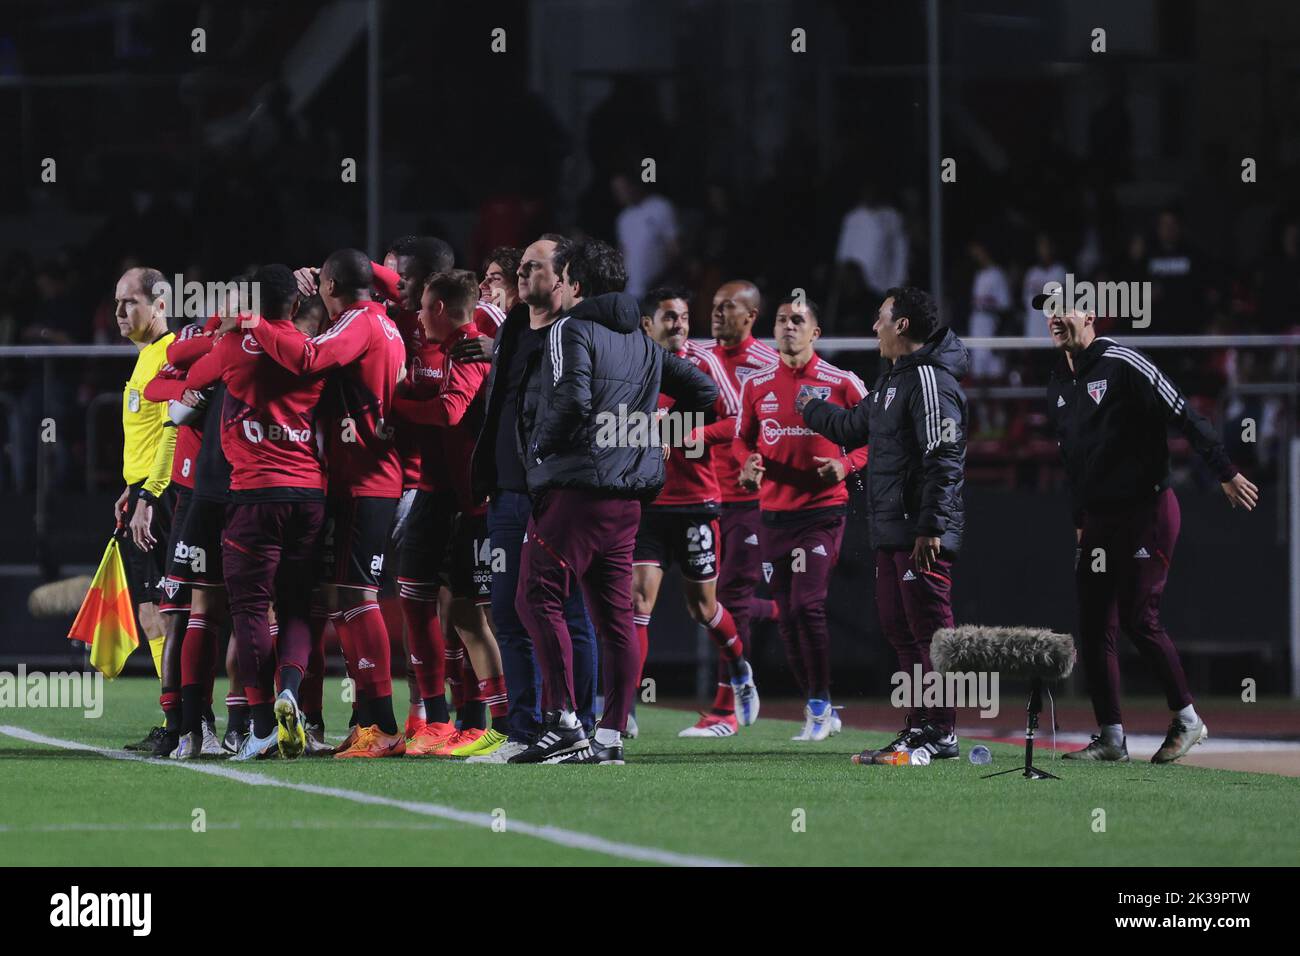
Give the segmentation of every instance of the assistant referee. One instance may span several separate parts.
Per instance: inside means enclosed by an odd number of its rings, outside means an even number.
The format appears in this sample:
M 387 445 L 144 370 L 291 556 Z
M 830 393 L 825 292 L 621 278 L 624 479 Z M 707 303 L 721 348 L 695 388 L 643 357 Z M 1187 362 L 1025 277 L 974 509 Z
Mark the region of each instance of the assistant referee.
M 122 412 L 124 441 L 123 460 L 124 489 L 114 505 L 114 520 L 129 520 L 129 535 L 123 549 L 129 588 L 160 679 L 164 640 L 164 622 L 157 606 L 166 563 L 165 544 L 169 536 L 174 490 L 169 486 L 177 431 L 168 418 L 168 403 L 146 401 L 143 390 L 166 362 L 166 349 L 175 337 L 168 329 L 167 310 L 170 289 L 164 275 L 154 268 L 131 268 L 118 280 L 115 292 L 116 320 L 121 334 L 135 345 L 140 353 L 123 391 Z M 154 727 L 144 739 L 125 749 L 153 751 L 165 728 Z

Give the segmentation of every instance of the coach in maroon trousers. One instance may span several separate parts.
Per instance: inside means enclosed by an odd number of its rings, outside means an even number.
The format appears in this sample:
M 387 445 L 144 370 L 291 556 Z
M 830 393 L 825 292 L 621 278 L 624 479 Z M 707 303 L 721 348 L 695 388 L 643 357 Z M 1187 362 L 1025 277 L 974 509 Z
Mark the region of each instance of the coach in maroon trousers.
M 1121 719 L 1116 631 L 1121 627 L 1161 682 L 1173 717 L 1166 737 L 1151 762 L 1171 763 L 1208 736 L 1205 723 L 1195 710 L 1179 656 L 1160 619 L 1159 606 L 1180 526 L 1179 505 L 1170 484 L 1167 426 L 1177 427 L 1215 474 L 1232 507 L 1255 508 L 1259 490 L 1233 467 L 1214 429 L 1144 354 L 1095 333 L 1093 313 L 1070 311 L 1047 319 L 1053 342 L 1063 353 L 1048 386 L 1048 412 L 1063 455 L 1077 533 L 1076 578 L 1080 619 L 1080 653 L 1100 732 L 1087 747 L 1064 756 L 1097 761 L 1129 761 Z M 1040 295 L 1033 304 L 1041 310 L 1046 298 Z
M 940 324 L 934 297 L 916 287 L 889 289 L 873 326 L 886 367 L 873 386 L 869 397 L 847 411 L 820 400 L 806 400 L 801 411 L 811 429 L 851 447 L 869 443 L 868 481 L 871 535 L 875 554 L 875 594 L 882 630 L 897 654 L 900 670 L 910 676 L 918 665 L 923 674 L 933 670 L 929 651 L 935 631 L 953 625 L 951 598 L 953 565 L 962 545 L 965 523 L 963 492 L 968 415 L 966 397 L 959 383 L 970 365 L 967 348 L 950 329 Z M 925 749 L 933 759 L 956 759 L 961 751 L 955 731 L 956 711 L 948 700 L 944 706 L 917 708 L 908 713 L 904 729 L 882 749 L 888 751 Z
M 519 436 L 533 510 L 523 543 L 516 609 L 534 641 L 541 672 L 545 722 L 541 735 L 511 762 L 623 763 L 622 737 L 640 671 L 640 651 L 633 619 L 632 559 L 642 502 L 656 497 L 664 482 L 663 453 L 658 440 L 633 441 L 609 438 L 621 422 L 630 429 L 654 420 L 660 390 L 674 398 L 680 411 L 710 413 L 718 393 L 712 381 L 688 362 L 678 358 L 641 333 L 639 302 L 619 293 L 626 278 L 620 254 L 602 242 L 563 243 L 555 252 L 554 266 L 562 272 L 564 313 L 549 329 L 545 345 L 530 362 L 520 403 Z M 572 644 L 563 607 L 575 585 L 581 586 L 602 650 L 604 713 L 589 743 L 574 710 Z

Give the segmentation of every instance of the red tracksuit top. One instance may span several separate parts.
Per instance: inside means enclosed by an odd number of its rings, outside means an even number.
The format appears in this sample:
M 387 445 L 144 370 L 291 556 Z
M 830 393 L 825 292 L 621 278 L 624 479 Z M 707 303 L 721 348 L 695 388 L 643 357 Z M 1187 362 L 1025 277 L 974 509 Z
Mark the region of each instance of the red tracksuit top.
M 719 396 L 715 404 L 717 420 L 704 428 L 693 438 L 703 441 L 703 455 L 695 458 L 686 457 L 687 448 L 673 447 L 665 464 L 665 486 L 650 507 L 668 507 L 703 506 L 715 508 L 720 500 L 716 460 L 713 445 L 718 443 L 719 438 L 710 439 L 714 434 L 724 436 L 728 446 L 734 435 L 734 421 L 738 411 L 738 398 L 727 372 L 711 348 L 688 340 L 676 356 L 690 362 L 718 384 Z M 658 405 L 661 410 L 671 409 L 674 400 L 661 392 Z M 721 449 L 722 456 L 730 457 L 730 447 Z
M 231 466 L 230 488 L 233 500 L 256 498 L 258 492 L 291 488 L 318 492 L 323 489 L 323 470 L 317 454 L 316 411 L 325 382 L 324 374 L 305 376 L 289 371 L 269 357 L 252 333 L 237 329 L 221 337 L 209 353 L 191 366 L 184 385 L 199 390 L 221 379 L 226 383 L 226 397 L 222 411 L 221 446 Z M 309 341 L 287 319 L 271 322 L 263 319 L 258 327 L 272 327 L 283 348 L 291 348 L 294 338 L 301 342 Z
M 865 399 L 867 390 L 856 375 L 833 366 L 814 354 L 808 363 L 797 370 L 780 361 L 761 373 L 749 376 L 740 393 L 740 410 L 733 446 L 737 466 L 753 452 L 761 453 L 766 470 L 760 488 L 760 510 L 764 512 L 792 512 L 846 505 L 849 496 L 844 481 L 828 487 L 819 478 L 814 457 L 839 458 L 845 463 L 846 475 L 866 465 L 867 447 L 849 451 L 806 427 L 795 403 L 801 391 L 849 409 Z
M 454 331 L 444 343 L 427 345 L 419 357 L 421 367 L 429 370 L 419 375 L 424 382 L 398 398 L 394 406 L 399 417 L 415 424 L 422 434 L 422 466 L 419 489 L 430 492 L 449 490 L 456 495 L 458 510 L 473 514 L 486 513 L 485 502 L 474 501 L 470 489 L 470 461 L 481 423 L 481 401 L 478 406 L 479 415 L 472 414 L 490 370 L 490 364 L 485 362 L 455 362 L 451 356 L 451 348 L 462 339 L 479 335 L 476 322 Z M 434 376 L 434 362 L 441 362 Z
M 735 347 L 727 347 L 716 341 L 711 350 L 726 373 L 726 385 L 730 388 L 733 406 L 738 409 L 739 395 L 745 381 L 754 374 L 778 361 L 778 354 L 774 348 L 750 336 Z M 729 449 L 725 448 L 712 456 L 721 501 L 725 503 L 758 502 L 759 494 L 743 489 L 738 483 L 739 466 Z M 720 412 L 719 421 L 706 430 L 706 440 L 711 444 L 718 442 L 730 443 L 734 437 L 734 410 L 724 422 Z M 724 383 L 718 382 L 720 390 Z
M 308 340 L 289 324 L 260 322 L 251 332 L 270 357 L 296 375 L 312 375 L 338 369 L 330 388 L 336 390 L 337 418 L 327 424 L 326 450 L 330 495 L 335 496 L 395 498 L 402 496 L 402 465 L 389 420 L 400 374 L 406 358 L 406 348 L 396 327 L 387 316 L 382 304 L 362 299 L 340 314 L 326 331 Z
M 168 361 L 145 388 L 142 394 L 147 401 L 156 402 L 180 400 L 185 389 L 186 370 L 193 361 L 211 349 L 212 338 L 203 334 L 204 328 L 195 322 L 182 328 L 167 350 Z M 203 433 L 191 425 L 179 425 L 177 429 L 177 439 L 174 453 L 171 482 L 190 490 L 194 489 L 194 470 Z M 189 349 L 181 350 L 176 347 L 185 342 L 193 342 Z

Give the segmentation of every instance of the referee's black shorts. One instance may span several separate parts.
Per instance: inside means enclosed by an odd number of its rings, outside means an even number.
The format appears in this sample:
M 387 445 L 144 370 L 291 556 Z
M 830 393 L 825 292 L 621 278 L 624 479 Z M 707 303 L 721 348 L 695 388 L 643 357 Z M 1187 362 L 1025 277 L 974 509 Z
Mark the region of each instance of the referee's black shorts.
M 128 531 L 122 549 L 129 590 L 134 604 L 159 603 L 163 593 L 161 585 L 166 572 L 171 525 L 178 492 L 176 484 L 169 484 L 154 506 L 151 530 L 156 543 L 150 551 L 145 552 L 136 547 L 129 533 L 129 522 L 136 508 L 137 494 L 143 482 L 131 484 L 126 517 Z

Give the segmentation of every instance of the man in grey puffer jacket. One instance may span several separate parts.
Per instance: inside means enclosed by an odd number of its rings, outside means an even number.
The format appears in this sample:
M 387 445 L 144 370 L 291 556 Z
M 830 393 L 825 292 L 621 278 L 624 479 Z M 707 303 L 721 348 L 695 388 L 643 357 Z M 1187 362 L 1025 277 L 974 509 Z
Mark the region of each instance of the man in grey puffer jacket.
M 621 735 L 634 698 L 640 667 L 640 651 L 633 620 L 631 560 L 642 502 L 655 498 L 664 483 L 664 467 L 656 413 L 660 391 L 676 399 L 675 411 L 709 414 L 718 395 L 715 384 L 691 364 L 671 354 L 641 333 L 639 302 L 619 292 L 625 279 L 620 254 L 602 242 L 565 243 L 556 250 L 555 265 L 562 273 L 564 314 L 551 326 L 546 343 L 526 375 L 519 426 L 528 486 L 534 505 L 523 548 L 516 610 L 533 638 L 542 676 L 545 725 L 539 739 L 511 762 L 623 763 Z M 590 743 L 574 712 L 571 642 L 562 606 L 575 585 L 581 586 L 602 648 L 604 714 Z

